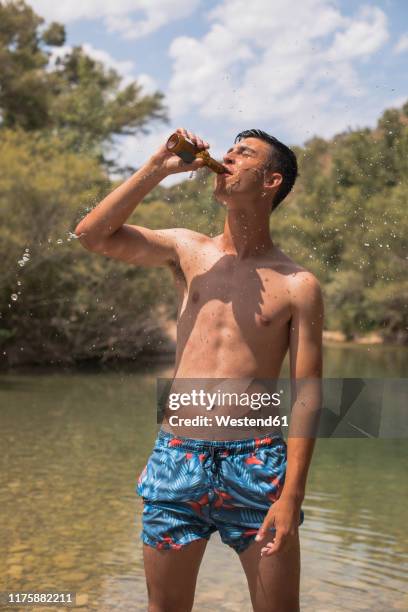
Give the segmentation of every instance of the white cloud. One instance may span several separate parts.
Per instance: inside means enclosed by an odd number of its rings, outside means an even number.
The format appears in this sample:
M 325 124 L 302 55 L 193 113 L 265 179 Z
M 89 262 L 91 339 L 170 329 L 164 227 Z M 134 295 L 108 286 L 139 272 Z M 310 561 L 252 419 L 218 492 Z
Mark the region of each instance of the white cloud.
M 141 73 L 137 75 L 136 79 L 139 85 L 141 85 L 143 89 L 143 93 L 147 95 L 153 94 L 155 92 L 160 89 L 158 84 L 156 80 L 147 73 Z
M 284 0 L 252 0 L 250 9 L 247 0 L 224 0 L 208 14 L 209 30 L 201 39 L 185 36 L 174 39 L 168 52 L 174 64 L 167 97 L 173 118 L 180 118 L 192 111 L 201 117 L 227 121 L 235 125 L 242 122 L 275 126 L 282 124 L 295 140 L 308 137 L 311 132 L 328 137 L 343 127 L 347 108 L 353 123 L 353 112 L 350 108 L 350 101 L 357 97 L 362 98 L 366 92 L 359 75 L 358 62 L 365 61 L 381 48 L 388 36 L 386 14 L 377 7 L 363 6 L 353 18 L 343 15 L 333 0 L 294 0 L 289 4 Z
M 408 51 L 408 33 L 406 33 L 402 35 L 401 36 L 394 48 L 394 53 L 401 53 L 407 51 Z
M 388 38 L 387 23 L 387 18 L 383 11 L 377 7 L 364 6 L 360 11 L 359 14 L 355 20 L 348 19 L 348 25 L 344 31 L 336 33 L 334 42 L 332 46 L 328 51 L 328 57 L 335 61 L 339 59 L 346 60 L 357 57 L 368 56 L 378 50 Z
M 108 30 L 120 33 L 124 38 L 133 39 L 145 36 L 174 21 L 187 17 L 193 13 L 200 4 L 200 0 L 81 0 L 81 2 L 55 2 L 55 0 L 31 0 L 30 4 L 37 13 L 48 21 L 59 21 L 63 23 L 69 23 L 80 20 L 89 19 L 97 20 L 103 19 Z

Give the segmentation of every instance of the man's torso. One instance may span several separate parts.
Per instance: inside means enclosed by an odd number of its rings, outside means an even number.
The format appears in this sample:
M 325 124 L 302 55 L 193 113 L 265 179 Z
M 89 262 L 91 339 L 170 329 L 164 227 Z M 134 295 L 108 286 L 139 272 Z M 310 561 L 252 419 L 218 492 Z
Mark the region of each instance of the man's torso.
M 275 246 L 270 253 L 240 260 L 237 256 L 223 253 L 217 245 L 217 240 L 194 232 L 186 232 L 185 242 L 180 251 L 180 267 L 172 270 L 179 295 L 176 359 L 174 378 L 179 379 L 277 379 L 289 344 L 294 285 L 293 278 L 305 269 L 296 264 Z M 184 431 L 177 430 L 180 435 L 191 436 L 191 428 Z M 200 431 L 200 436 L 205 434 L 205 429 Z M 251 435 L 249 431 L 242 438 Z M 208 432 L 208 437 L 215 435 Z

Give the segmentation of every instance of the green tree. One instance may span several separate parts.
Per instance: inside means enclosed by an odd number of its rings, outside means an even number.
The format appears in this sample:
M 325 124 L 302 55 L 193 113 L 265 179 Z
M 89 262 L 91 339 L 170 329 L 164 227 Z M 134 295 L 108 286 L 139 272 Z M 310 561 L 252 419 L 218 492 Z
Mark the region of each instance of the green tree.
M 63 25 L 54 22 L 45 29 L 44 22 L 23 0 L 0 1 L 0 59 L 2 67 L 0 74 L 0 108 L 2 129 L 20 127 L 26 130 L 46 130 L 53 134 L 61 134 L 70 150 L 79 151 L 85 149 L 104 160 L 103 147 L 116 136 L 146 133 L 151 122 L 156 120 L 167 121 L 167 112 L 163 103 L 163 94 L 158 91 L 150 95 L 144 95 L 141 86 L 136 81 L 122 88 L 120 75 L 112 69 L 108 69 L 101 63 L 87 56 L 81 47 L 75 47 L 63 57 L 58 59 L 54 67 L 49 65 L 52 48 L 65 43 L 65 31 Z
M 84 250 L 70 232 L 92 203 L 96 203 L 113 187 L 107 175 L 95 158 L 84 153 L 67 152 L 64 141 L 58 136 L 45 137 L 37 132 L 25 132 L 21 130 L 3 130 L 0 145 L 0 166 L 8 170 L 0 175 L 0 239 L 2 247 L 3 271 L 0 289 L 0 350 L 6 353 L 9 363 L 58 361 L 67 363 L 94 358 L 105 360 L 114 356 L 134 358 L 154 344 L 157 348 L 164 339 L 157 318 L 161 306 L 173 303 L 169 274 L 164 270 L 136 268 Z M 156 216 L 161 206 L 167 214 L 167 207 L 160 203 L 150 207 Z M 166 214 L 162 218 L 163 223 L 170 222 Z

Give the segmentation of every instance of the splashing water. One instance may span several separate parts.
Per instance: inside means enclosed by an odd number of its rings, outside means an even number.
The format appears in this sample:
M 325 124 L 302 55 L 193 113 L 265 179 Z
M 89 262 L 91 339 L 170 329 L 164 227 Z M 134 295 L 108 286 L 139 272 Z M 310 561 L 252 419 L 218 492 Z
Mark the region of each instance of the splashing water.
M 30 262 L 31 256 L 29 247 L 26 247 L 23 252 L 21 258 L 17 260 L 17 265 L 21 268 L 25 267 L 26 263 Z M 72 240 L 76 240 L 80 237 L 74 233 L 68 230 L 66 240 L 68 243 Z M 16 302 L 21 294 L 21 291 L 18 291 L 11 294 L 10 298 L 12 302 Z M 55 240 L 56 244 L 60 245 L 64 243 L 64 241 L 61 237 Z M 18 287 L 22 287 L 22 281 L 17 278 L 16 283 Z M 49 237 L 47 242 L 52 245 L 53 239 Z M 8 304 L 9 308 L 13 305 Z
M 30 259 L 30 255 L 29 248 L 26 248 L 24 254 L 23 252 L 22 258 L 18 260 L 18 264 L 20 267 L 24 267 L 26 262 L 28 262 Z

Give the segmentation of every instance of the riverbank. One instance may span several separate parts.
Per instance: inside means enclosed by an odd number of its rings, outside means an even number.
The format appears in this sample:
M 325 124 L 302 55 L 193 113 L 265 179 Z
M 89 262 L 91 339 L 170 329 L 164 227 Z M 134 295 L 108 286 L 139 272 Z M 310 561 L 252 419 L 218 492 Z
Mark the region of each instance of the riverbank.
M 323 341 L 331 342 L 363 344 L 383 344 L 386 342 L 379 332 L 374 332 L 364 335 L 355 335 L 352 339 L 348 339 L 345 333 L 338 331 L 325 330 L 323 333 Z M 399 344 L 396 341 L 395 344 Z

